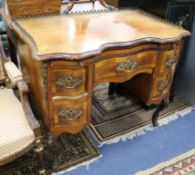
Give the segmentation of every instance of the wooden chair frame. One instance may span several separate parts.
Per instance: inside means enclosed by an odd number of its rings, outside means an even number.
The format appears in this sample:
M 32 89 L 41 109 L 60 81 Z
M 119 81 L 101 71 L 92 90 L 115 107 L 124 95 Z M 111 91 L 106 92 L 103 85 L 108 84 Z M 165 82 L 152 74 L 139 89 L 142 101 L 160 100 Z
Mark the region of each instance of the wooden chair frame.
M 37 155 L 37 156 L 39 163 L 39 175 L 44 175 L 46 174 L 43 161 L 43 145 L 42 140 L 41 127 L 39 123 L 35 117 L 33 113 L 29 102 L 28 95 L 29 90 L 27 85 L 25 81 L 22 79 L 15 83 L 16 88 L 18 89 L 19 93 L 20 100 L 24 111 L 25 116 L 30 126 L 34 133 L 35 139 L 34 143 L 24 150 L 23 150 L 11 157 L 10 157 L 2 162 L 0 162 L 0 166 L 10 162 L 21 156 L 29 150 L 33 148 Z M 7 57 L 6 56 L 3 48 L 1 38 L 0 41 L 0 53 L 2 64 L 2 65 L 5 63 L 10 61 L 11 60 Z M 11 80 L 7 75 L 5 79 L 5 81 L 0 81 L 1 84 L 0 85 L 6 85 L 10 86 L 10 83 L 13 87 L 13 83 Z M 6 76 L 6 71 L 5 74 Z

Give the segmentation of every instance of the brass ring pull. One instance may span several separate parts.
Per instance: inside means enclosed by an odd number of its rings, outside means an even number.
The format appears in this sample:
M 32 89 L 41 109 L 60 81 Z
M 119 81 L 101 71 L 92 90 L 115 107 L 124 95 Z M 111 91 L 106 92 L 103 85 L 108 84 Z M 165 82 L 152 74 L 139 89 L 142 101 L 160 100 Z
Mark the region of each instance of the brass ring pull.
M 62 88 L 71 89 L 76 88 L 80 86 L 81 86 L 82 82 L 82 80 L 78 78 L 74 78 L 71 76 L 66 76 L 68 77 L 60 78 L 55 82 L 57 83 L 55 83 L 58 88 Z
M 129 60 L 129 61 L 122 63 L 121 64 L 117 66 L 116 70 L 120 72 L 130 72 L 135 69 L 138 65 L 138 62 Z
M 83 111 L 70 108 L 71 109 L 63 109 L 60 111 L 58 115 L 59 115 L 59 117 L 72 121 L 75 120 L 83 115 Z
M 161 93 L 167 88 L 169 81 L 167 80 L 163 80 L 159 86 L 158 89 Z
M 168 59 L 166 63 L 167 67 L 171 70 L 176 62 L 176 57 L 174 55 L 172 58 Z

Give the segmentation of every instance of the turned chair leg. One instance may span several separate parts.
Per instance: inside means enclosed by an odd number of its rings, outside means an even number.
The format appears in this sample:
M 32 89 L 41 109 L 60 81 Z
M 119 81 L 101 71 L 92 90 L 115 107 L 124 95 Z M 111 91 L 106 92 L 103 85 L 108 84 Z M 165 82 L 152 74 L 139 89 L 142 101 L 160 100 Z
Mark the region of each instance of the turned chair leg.
M 39 175 L 46 175 L 46 171 L 45 169 L 43 157 L 43 153 L 44 147 L 43 148 L 42 138 L 38 138 L 37 140 L 36 138 L 34 150 L 37 156 L 38 162 L 39 163 L 38 168 L 39 170 L 38 171 Z

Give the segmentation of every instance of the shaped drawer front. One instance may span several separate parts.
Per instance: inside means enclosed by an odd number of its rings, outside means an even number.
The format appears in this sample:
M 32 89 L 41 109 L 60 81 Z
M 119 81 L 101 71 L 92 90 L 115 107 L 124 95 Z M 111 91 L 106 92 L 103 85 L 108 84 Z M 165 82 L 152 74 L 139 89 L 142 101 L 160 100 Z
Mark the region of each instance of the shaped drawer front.
M 155 67 L 155 63 L 157 56 L 157 51 L 146 51 L 144 52 L 132 55 L 121 57 L 106 59 L 103 60 L 96 63 L 95 64 L 95 81 L 97 81 L 105 79 L 109 81 L 110 78 L 123 77 L 127 76 L 127 77 L 131 74 L 133 74 L 140 71 L 144 69 L 151 69 L 151 70 Z
M 170 45 L 164 47 L 162 51 L 160 51 L 159 57 L 157 62 L 156 73 L 155 79 L 154 79 L 152 87 L 153 87 L 151 92 L 150 96 L 153 102 L 151 103 L 155 104 L 159 104 L 160 101 L 169 95 L 170 90 L 172 83 L 175 71 L 179 57 L 180 49 L 179 45 L 174 44 L 170 46 Z
M 153 94 L 153 98 L 157 98 L 160 97 L 165 93 L 169 92 L 169 91 L 171 80 L 169 76 L 167 79 L 163 78 L 159 78 L 157 81 L 156 86 L 154 89 Z
M 76 127 L 86 125 L 88 120 L 87 121 L 88 115 L 88 106 L 87 97 L 85 97 L 83 98 L 74 100 L 62 99 L 55 99 L 53 102 L 53 121 L 54 125 L 63 125 L 69 127 L 66 129 L 73 127 L 73 128 Z M 67 131 L 68 133 L 68 130 Z
M 158 75 L 163 76 L 164 76 L 169 73 L 172 73 L 175 69 L 177 63 L 177 59 L 176 52 L 175 50 L 170 50 L 166 51 L 163 51 L 161 57 L 162 59 L 160 61 L 159 65 L 160 65 L 158 73 Z
M 51 70 L 50 75 L 52 96 L 78 96 L 83 94 L 87 92 L 87 69 L 86 67 L 74 66 L 62 65 L 60 66 L 54 66 Z

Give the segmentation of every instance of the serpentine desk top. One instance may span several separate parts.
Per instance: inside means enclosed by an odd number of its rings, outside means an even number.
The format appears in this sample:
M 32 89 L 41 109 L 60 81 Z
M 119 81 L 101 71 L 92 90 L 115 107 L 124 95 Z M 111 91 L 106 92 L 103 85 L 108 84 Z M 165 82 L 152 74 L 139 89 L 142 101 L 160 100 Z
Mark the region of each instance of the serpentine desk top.
M 119 10 L 115 11 L 80 14 L 76 14 L 52 16 L 48 16 L 36 18 L 18 19 L 13 23 L 13 27 L 24 39 L 27 38 L 28 42 L 30 42 L 36 60 L 50 59 L 52 55 L 66 59 L 81 59 L 101 53 L 104 49 L 112 47 L 129 46 L 141 42 L 167 43 L 179 40 L 184 37 L 190 35 L 189 31 L 184 30 L 157 18 L 151 16 L 144 12 L 137 10 L 130 10 Z

